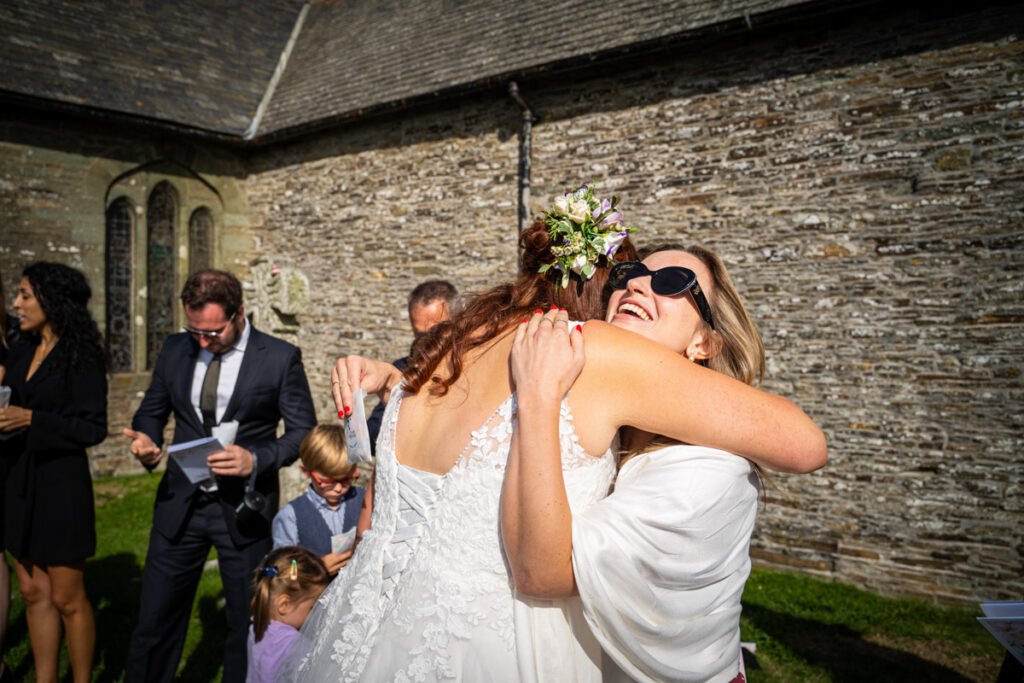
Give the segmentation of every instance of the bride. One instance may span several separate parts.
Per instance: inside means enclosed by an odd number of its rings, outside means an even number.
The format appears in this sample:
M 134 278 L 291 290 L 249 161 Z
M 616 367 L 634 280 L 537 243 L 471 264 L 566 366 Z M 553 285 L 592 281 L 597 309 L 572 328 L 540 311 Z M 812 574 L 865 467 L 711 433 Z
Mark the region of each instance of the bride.
M 509 367 L 509 354 L 518 323 L 540 309 L 563 308 L 573 320 L 599 318 L 609 264 L 634 254 L 613 205 L 584 187 L 559 199 L 546 220 L 523 233 L 520 277 L 481 294 L 455 319 L 437 328 L 417 349 L 399 387 L 391 393 L 379 440 L 372 522 L 353 559 L 321 599 L 303 629 L 306 646 L 296 655 L 294 677 L 300 680 L 469 680 L 512 681 L 535 678 L 536 671 L 520 670 L 516 655 L 516 638 L 559 644 L 560 680 L 597 680 L 601 651 L 584 623 L 577 598 L 517 605 L 500 541 L 499 500 L 517 407 Z M 618 428 L 624 425 L 741 454 L 764 466 L 786 471 L 810 471 L 824 463 L 825 447 L 821 431 L 792 403 L 695 365 L 652 341 L 601 323 L 589 323 L 587 341 L 587 370 L 602 381 L 579 386 L 562 402 L 558 418 L 563 472 L 571 511 L 581 511 L 606 495 L 616 468 L 611 448 Z M 338 407 L 351 406 L 353 386 L 384 392 L 396 379 L 390 365 L 350 357 L 334 367 Z

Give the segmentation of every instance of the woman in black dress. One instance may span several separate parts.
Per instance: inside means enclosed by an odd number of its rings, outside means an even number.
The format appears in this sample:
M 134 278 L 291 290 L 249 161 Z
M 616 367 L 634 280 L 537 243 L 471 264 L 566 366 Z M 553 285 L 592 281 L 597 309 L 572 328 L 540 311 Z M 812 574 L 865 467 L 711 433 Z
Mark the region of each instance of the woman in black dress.
M 3 509 L 0 505 L 0 683 L 10 680 L 10 673 L 2 659 L 10 604 L 10 586 L 9 569 L 4 551 L 5 546 L 3 540 Z M 0 277 L 0 385 L 2 387 L 10 345 L 8 337 L 11 325 L 6 310 L 6 299 L 2 283 L 2 277 Z M 4 491 L 5 473 L 5 460 L 0 456 L 0 491 Z
M 56 681 L 62 624 L 67 635 L 69 655 L 74 681 L 83 683 L 90 678 L 95 637 L 94 616 L 84 587 L 84 564 L 96 548 L 92 483 L 85 449 L 102 441 L 107 434 L 105 361 L 97 325 L 85 307 L 92 293 L 81 271 L 59 264 L 40 262 L 24 269 L 13 308 L 25 339 L 8 355 L 5 378 L 12 390 L 11 407 L 0 410 L 0 431 L 13 435 L 0 443 L 6 469 L 3 540 L 13 557 L 28 624 L 38 681 Z

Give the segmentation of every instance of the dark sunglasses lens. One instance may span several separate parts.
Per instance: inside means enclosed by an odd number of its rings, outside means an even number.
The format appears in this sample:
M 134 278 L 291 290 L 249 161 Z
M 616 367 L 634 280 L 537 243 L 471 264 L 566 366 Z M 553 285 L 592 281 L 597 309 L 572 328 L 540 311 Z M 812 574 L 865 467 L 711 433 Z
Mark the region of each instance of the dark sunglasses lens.
M 621 289 L 625 288 L 628 281 L 635 277 L 641 277 L 650 273 L 643 264 L 638 262 L 621 262 L 612 267 L 609 277 L 609 281 L 612 287 L 616 289 Z
M 651 285 L 654 292 L 661 295 L 671 296 L 679 294 L 687 290 L 692 286 L 696 279 L 695 273 L 687 268 L 679 267 L 669 267 L 656 270 Z

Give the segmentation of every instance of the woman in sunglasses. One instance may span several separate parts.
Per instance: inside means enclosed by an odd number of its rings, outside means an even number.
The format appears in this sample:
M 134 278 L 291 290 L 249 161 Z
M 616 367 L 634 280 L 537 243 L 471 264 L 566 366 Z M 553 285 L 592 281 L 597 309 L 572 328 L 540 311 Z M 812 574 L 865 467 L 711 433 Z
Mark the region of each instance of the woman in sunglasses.
M 499 504 L 517 404 L 508 359 L 518 327 L 538 309 L 568 309 L 560 315 L 583 321 L 604 315 L 602 294 L 612 263 L 634 257 L 625 230 L 605 227 L 618 224 L 614 207 L 582 188 L 556 201 L 556 209 L 522 234 L 519 277 L 479 295 L 454 319 L 437 327 L 417 345 L 403 378 L 390 364 L 351 357 L 338 361 L 331 376 L 339 414 L 348 414 L 354 388 L 383 393 L 393 387 L 378 442 L 371 526 L 349 564 L 321 600 L 302 630 L 310 645 L 300 656 L 299 680 L 534 680 L 538 672 L 521 669 L 515 650 L 531 639 L 558 645 L 558 668 L 542 672 L 550 681 L 593 680 L 599 677 L 600 647 L 588 631 L 576 598 L 540 605 L 516 602 L 499 535 Z M 599 321 L 587 325 L 587 369 L 550 420 L 561 435 L 561 467 L 571 508 L 578 511 L 606 496 L 616 468 L 611 445 L 622 425 L 739 452 L 771 468 L 804 471 L 823 465 L 826 450 L 821 432 L 795 405 L 684 360 L 675 350 Z M 637 317 L 657 319 L 657 309 L 638 306 Z M 554 388 L 558 383 L 530 373 L 528 381 Z
M 586 620 L 607 656 L 602 667 L 605 680 L 743 681 L 739 637 L 740 598 L 750 569 L 749 544 L 756 515 L 759 479 L 752 462 L 721 450 L 687 444 L 627 426 L 620 431 L 621 446 L 626 455 L 611 495 L 575 515 L 570 509 L 563 480 L 557 420 L 561 396 L 571 389 L 573 398 L 591 382 L 583 361 L 584 332 L 569 329 L 565 314 L 547 314 L 521 324 L 511 351 L 511 370 L 517 389 L 519 414 L 502 496 L 502 526 L 505 548 L 518 594 L 546 598 L 567 598 L 579 592 Z M 661 248 L 641 262 L 618 263 L 608 279 L 614 289 L 605 320 L 637 333 L 692 361 L 751 385 L 764 373 L 764 354 L 761 339 L 719 257 L 702 248 Z M 559 643 L 534 639 L 519 642 L 520 669 L 534 671 L 536 680 L 552 680 L 559 670 Z M 702 394 L 687 402 L 689 410 L 702 415 L 709 409 Z

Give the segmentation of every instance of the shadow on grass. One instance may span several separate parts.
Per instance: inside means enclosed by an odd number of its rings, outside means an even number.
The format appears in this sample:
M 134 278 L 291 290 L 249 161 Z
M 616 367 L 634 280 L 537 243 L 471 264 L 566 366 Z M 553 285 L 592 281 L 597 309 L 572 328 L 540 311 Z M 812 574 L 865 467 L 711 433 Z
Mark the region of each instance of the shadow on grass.
M 94 607 L 97 636 L 94 662 L 94 682 L 99 683 L 113 683 L 122 680 L 127 660 L 129 641 L 136 622 L 140 591 L 142 570 L 135 555 L 130 553 L 121 553 L 89 561 L 86 566 L 86 586 L 89 597 Z
M 906 652 L 865 641 L 859 633 L 845 626 L 798 618 L 755 605 L 744 605 L 743 613 L 754 625 L 809 664 L 828 670 L 834 682 L 845 682 L 926 681 L 944 683 L 958 683 L 970 680 L 956 671 Z
M 8 621 L 8 627 L 4 639 L 4 655 L 17 644 L 28 641 L 27 625 L 22 611 L 15 619 L 15 611 L 12 605 L 10 617 Z M 6 665 L 11 674 L 11 681 L 27 681 L 32 679 L 28 676 L 32 668 L 32 660 L 30 656 L 19 659 L 15 659 L 12 665 L 12 658 L 5 657 Z
M 223 662 L 223 654 L 226 648 L 227 627 L 224 609 L 218 606 L 219 597 L 204 596 L 199 599 L 197 607 L 199 620 L 202 626 L 202 632 L 199 639 L 200 644 L 191 651 L 186 662 L 179 670 L 175 680 L 185 683 L 208 683 L 218 678 Z

